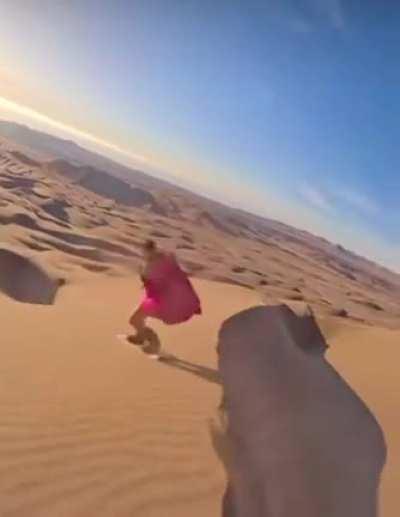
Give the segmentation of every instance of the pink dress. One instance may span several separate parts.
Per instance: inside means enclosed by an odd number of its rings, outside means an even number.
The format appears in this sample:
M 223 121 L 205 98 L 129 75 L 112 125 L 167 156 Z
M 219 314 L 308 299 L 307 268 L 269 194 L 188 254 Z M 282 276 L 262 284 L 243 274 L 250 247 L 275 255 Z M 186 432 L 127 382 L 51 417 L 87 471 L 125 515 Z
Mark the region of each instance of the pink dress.
M 140 305 L 145 315 L 162 320 L 165 324 L 176 324 L 184 322 L 190 319 L 195 314 L 200 315 L 202 311 L 200 301 L 190 281 L 184 271 L 180 268 L 173 255 L 165 255 L 154 263 L 145 282 L 145 296 Z

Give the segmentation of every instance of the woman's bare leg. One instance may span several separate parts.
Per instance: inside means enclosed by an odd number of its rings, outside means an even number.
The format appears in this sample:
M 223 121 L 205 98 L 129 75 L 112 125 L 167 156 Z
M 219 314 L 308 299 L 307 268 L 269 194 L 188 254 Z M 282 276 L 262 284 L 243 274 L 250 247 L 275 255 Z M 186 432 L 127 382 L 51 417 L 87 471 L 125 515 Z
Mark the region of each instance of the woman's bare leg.
M 146 316 L 140 306 L 132 315 L 129 320 L 129 322 L 133 327 L 136 331 L 135 335 L 130 337 L 130 340 L 136 344 L 143 344 L 145 339 L 146 329 Z

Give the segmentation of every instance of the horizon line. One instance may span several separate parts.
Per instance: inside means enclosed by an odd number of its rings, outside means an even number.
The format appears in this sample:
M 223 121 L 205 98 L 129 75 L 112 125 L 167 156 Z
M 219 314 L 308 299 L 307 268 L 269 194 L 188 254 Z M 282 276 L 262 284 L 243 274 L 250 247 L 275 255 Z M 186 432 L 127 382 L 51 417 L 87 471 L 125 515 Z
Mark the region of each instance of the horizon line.
M 125 151 L 116 145 L 106 141 L 92 134 L 56 120 L 25 105 L 21 105 L 0 95 L 0 108 L 13 112 L 32 121 L 47 126 L 44 128 L 37 129 L 28 122 L 21 122 L 17 120 L 2 120 L 25 126 L 32 130 L 46 133 L 53 137 L 65 139 L 73 142 L 88 151 L 100 154 L 103 158 L 112 160 L 120 166 L 130 168 L 133 173 L 138 164 L 128 163 L 109 155 L 106 150 L 126 157 L 134 161 L 142 161 L 145 170 L 140 171 L 148 176 L 171 184 L 176 187 L 186 190 L 193 194 L 217 203 L 229 208 L 246 212 L 251 215 L 275 222 L 296 230 L 305 232 L 314 237 L 328 241 L 332 246 L 336 245 L 333 239 L 320 230 L 308 229 L 292 222 L 283 220 L 277 216 L 264 214 L 247 206 L 233 203 L 229 204 L 211 192 L 203 192 L 199 184 L 200 192 L 196 191 L 196 186 L 184 181 L 179 181 L 180 177 L 161 170 L 160 176 L 145 169 L 151 166 L 146 157 Z M 347 251 L 376 265 L 396 274 L 400 274 L 399 270 L 387 264 L 385 260 L 361 251 L 352 250 L 347 244 L 340 245 Z M 93 150 L 89 146 L 101 147 Z M 57 132 L 63 133 L 61 137 Z M 80 143 L 79 139 L 85 141 Z M 52 129 L 56 131 L 52 133 Z
M 57 120 L 36 110 L 24 104 L 20 104 L 3 96 L 0 96 L 0 108 L 14 112 L 21 116 L 26 117 L 50 127 L 52 127 L 57 130 L 74 136 L 75 138 L 83 140 L 121 155 L 133 161 L 138 161 L 150 165 L 148 157 L 125 150 L 117 145 L 93 134 Z M 31 129 L 35 129 L 28 125 L 27 125 Z M 127 164 L 121 163 L 122 166 Z M 129 164 L 130 167 L 134 165 Z

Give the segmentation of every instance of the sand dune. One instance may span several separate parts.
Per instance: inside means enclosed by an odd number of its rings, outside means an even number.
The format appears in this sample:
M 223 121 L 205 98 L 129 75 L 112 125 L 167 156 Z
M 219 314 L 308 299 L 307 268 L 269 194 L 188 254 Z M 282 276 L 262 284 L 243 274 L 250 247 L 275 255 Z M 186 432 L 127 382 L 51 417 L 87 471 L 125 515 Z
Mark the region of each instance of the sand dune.
M 1 516 L 7 517 L 142 516 L 218 516 L 225 485 L 225 474 L 212 448 L 208 431 L 208 420 L 214 414 L 221 395 L 216 365 L 216 341 L 220 323 L 230 316 L 258 302 L 255 292 L 231 286 L 197 281 L 196 285 L 204 302 L 204 316 L 182 327 L 156 326 L 165 350 L 176 357 L 167 364 L 153 362 L 133 347 L 121 344 L 114 336 L 125 329 L 128 313 L 140 293 L 138 284 L 126 282 L 126 278 L 83 278 L 62 288 L 53 307 L 28 306 L 0 297 L 0 309 L 3 316 L 2 369 L 0 397 L 2 420 L 0 427 L 0 470 Z M 384 475 L 382 494 L 383 517 L 396 517 L 397 500 L 399 432 L 397 417 L 399 402 L 393 357 L 397 357 L 398 333 L 375 329 L 370 340 L 370 330 L 337 324 L 334 320 L 324 325 L 328 334 L 334 335 L 329 352 L 330 359 L 371 408 L 384 428 L 389 447 L 389 460 Z
M 88 166 L 75 166 L 65 161 L 59 160 L 46 164 L 46 169 L 50 175 L 59 175 L 89 191 L 117 202 L 123 205 L 134 207 L 141 207 L 147 205 L 156 205 L 155 200 L 151 193 L 139 188 L 132 188 L 128 183 L 105 172 Z
M 40 304 L 49 305 L 53 303 L 58 290 L 63 283 L 61 279 L 52 278 L 45 270 L 40 267 L 31 259 L 22 255 L 11 249 L 0 247 L 0 291 L 6 294 L 13 299 L 22 302 L 30 304 Z
M 398 490 L 400 483 L 400 426 L 398 416 L 400 405 L 400 391 L 398 387 L 398 366 L 399 354 L 398 345 L 400 337 L 398 332 L 378 328 L 372 329 L 361 326 L 346 325 L 330 329 L 331 338 L 331 346 L 328 352 L 328 358 L 350 384 L 365 400 L 384 430 L 388 446 L 388 453 L 387 464 L 383 473 L 383 481 L 381 489 L 381 517 L 388 517 L 395 516 L 398 512 L 399 499 Z
M 41 204 L 41 208 L 47 213 L 54 217 L 63 221 L 69 222 L 69 217 L 68 213 L 66 209 L 70 207 L 70 204 L 63 200 L 57 200 L 55 201 L 51 200 Z
M 36 151 L 0 137 L 0 313 L 2 317 L 2 353 L 0 385 L 0 517 L 10 517 L 219 516 L 226 481 L 224 470 L 214 453 L 207 424 L 220 401 L 221 392 L 216 363 L 217 336 L 222 321 L 262 300 L 306 300 L 317 314 L 329 342 L 328 359 L 376 416 L 387 437 L 389 454 L 382 485 L 382 517 L 397 517 L 400 445 L 397 417 L 400 404 L 397 373 L 399 332 L 400 322 L 400 277 L 327 241 L 284 225 L 223 206 L 139 173 L 132 176 L 128 170 L 117 169 L 123 183 L 134 177 L 130 195 L 137 187 L 150 195 L 128 206 L 113 200 L 112 181 L 104 193 L 50 173 L 45 161 L 79 156 L 79 167 L 96 167 L 106 163 L 95 154 L 85 164 L 85 150 L 50 137 L 41 148 L 42 136 L 26 131 L 23 143 L 35 142 Z M 118 333 L 127 331 L 126 320 L 141 294 L 136 272 L 140 262 L 139 245 L 151 235 L 165 248 L 175 250 L 183 266 L 193 275 L 203 301 L 204 316 L 178 328 L 155 325 L 164 348 L 173 355 L 165 362 L 154 362 L 134 348 L 115 339 Z M 10 139 L 15 128 L 6 127 Z
M 229 208 L 167 184 L 140 175 L 140 185 L 113 176 L 115 170 L 103 171 L 91 165 L 68 163 L 64 158 L 41 162 L 37 154 L 8 140 L 0 139 L 0 221 L 8 227 L 2 233 L 4 242 L 40 252 L 43 264 L 49 263 L 63 274 L 66 268 L 75 268 L 89 260 L 117 271 L 124 269 L 130 272 L 138 266 L 138 246 L 143 239 L 153 237 L 168 249 L 176 250 L 181 261 L 189 271 L 199 277 L 255 289 L 271 301 L 282 299 L 307 301 L 319 315 L 333 315 L 372 325 L 398 328 L 400 320 L 400 277 L 322 239 L 279 223 Z M 37 143 L 40 136 L 28 131 L 25 136 Z M 59 142 L 60 148 L 66 145 L 70 151 L 75 148 L 68 143 Z M 54 138 L 45 144 L 54 144 Z
M 219 300 L 219 308 L 206 302 L 209 285 L 199 284 L 199 290 L 205 300 L 205 309 L 212 317 L 206 326 L 200 318 L 186 327 L 158 329 L 164 346 L 183 361 L 165 365 L 152 362 L 133 348 L 122 345 L 116 338 L 117 333 L 126 329 L 126 318 L 139 293 L 139 288 L 132 289 L 123 278 L 64 287 L 56 305 L 49 309 L 26 308 L 5 299 L 0 301 L 2 314 L 6 316 L 2 385 L 0 404 L 2 414 L 0 483 L 2 516 L 47 516 L 175 515 L 218 515 L 224 482 L 223 475 L 210 445 L 206 423 L 220 398 L 218 385 L 208 379 L 204 372 L 215 369 L 214 347 L 219 322 L 225 315 L 255 301 L 252 292 L 221 306 L 229 287 L 212 285 L 215 301 Z M 24 320 L 23 326 L 13 323 Z M 117 302 L 120 308 L 113 310 Z

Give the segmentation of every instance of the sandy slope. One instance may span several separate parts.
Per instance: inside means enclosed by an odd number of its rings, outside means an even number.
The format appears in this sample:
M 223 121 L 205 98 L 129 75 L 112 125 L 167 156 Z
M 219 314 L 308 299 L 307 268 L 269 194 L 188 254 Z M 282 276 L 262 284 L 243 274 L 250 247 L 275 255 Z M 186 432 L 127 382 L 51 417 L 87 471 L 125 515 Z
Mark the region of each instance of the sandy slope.
M 126 329 L 125 320 L 139 290 L 134 281 L 117 279 L 91 284 L 82 283 L 64 289 L 54 307 L 25 306 L 0 297 L 3 332 L 0 397 L 0 501 L 2 517 L 21 516 L 158 516 L 217 515 L 224 484 L 223 473 L 210 445 L 206 423 L 218 401 L 219 391 L 214 370 L 214 346 L 219 322 L 227 315 L 255 302 L 254 293 L 241 293 L 237 298 L 234 286 L 198 284 L 205 301 L 212 295 L 211 304 L 205 303 L 205 317 L 181 328 L 163 328 L 160 332 L 165 348 L 200 368 L 183 363 L 180 369 L 154 362 L 116 339 L 115 334 Z
M 1 517 L 150 516 L 218 516 L 225 477 L 211 447 L 206 422 L 214 412 L 220 393 L 215 368 L 215 343 L 219 324 L 228 316 L 257 302 L 257 294 L 237 287 L 197 281 L 204 304 L 205 315 L 184 326 L 175 328 L 157 327 L 166 349 L 184 360 L 176 367 L 152 361 L 136 350 L 116 340 L 115 335 L 126 328 L 125 320 L 139 290 L 138 282 L 123 278 L 102 279 L 90 274 L 87 279 L 65 287 L 59 294 L 56 305 L 45 307 L 20 304 L 0 296 L 0 309 L 2 317 L 2 354 L 0 384 L 0 513 Z M 398 352 L 395 348 L 398 334 L 375 329 L 359 330 L 352 327 L 328 327 L 328 333 L 334 334 L 329 355 L 335 365 L 366 400 L 384 427 L 389 443 L 390 462 L 386 470 L 383 491 L 383 517 L 395 517 L 399 475 L 400 425 L 396 420 L 399 404 L 396 374 Z
M 400 353 L 399 349 L 400 333 L 384 329 L 343 326 L 339 329 L 335 329 L 338 334 L 330 340 L 332 346 L 328 354 L 328 358 L 350 384 L 362 397 L 367 403 L 377 418 L 384 430 L 388 446 L 388 460 L 383 475 L 383 482 L 381 492 L 381 511 L 382 517 L 395 517 L 398 513 L 399 504 L 400 468 L 400 421 L 399 417 L 400 403 L 399 368 Z
M 328 357 L 370 406 L 385 429 L 389 445 L 389 461 L 383 487 L 383 517 L 395 517 L 399 483 L 400 425 L 396 421 L 400 403 L 397 374 L 399 332 L 391 332 L 377 327 L 399 328 L 400 277 L 311 235 L 276 223 L 227 209 L 179 189 L 152 184 L 147 187 L 155 202 L 149 203 L 147 197 L 134 201 L 138 206 L 119 206 L 105 195 L 99 195 L 97 184 L 79 186 L 39 163 L 32 163 L 14 144 L 0 139 L 0 313 L 3 340 L 0 368 L 0 517 L 151 516 L 219 516 L 220 499 L 224 488 L 224 475 L 210 444 L 206 422 L 219 402 L 220 391 L 215 370 L 215 347 L 218 329 L 224 319 L 257 302 L 261 297 L 308 301 L 319 315 L 335 314 L 342 317 L 323 321 L 332 346 Z M 180 328 L 156 327 L 166 349 L 181 359 L 173 365 L 156 363 L 114 337 L 126 329 L 127 316 L 140 292 L 138 282 L 130 279 L 140 261 L 138 246 L 148 236 L 156 239 L 166 248 L 174 249 L 185 268 L 201 278 L 221 281 L 225 284 L 196 281 L 204 302 L 204 316 Z M 37 303 L 54 303 L 46 306 L 21 304 L 12 299 Z M 355 327 L 356 322 L 363 321 L 369 327 Z

